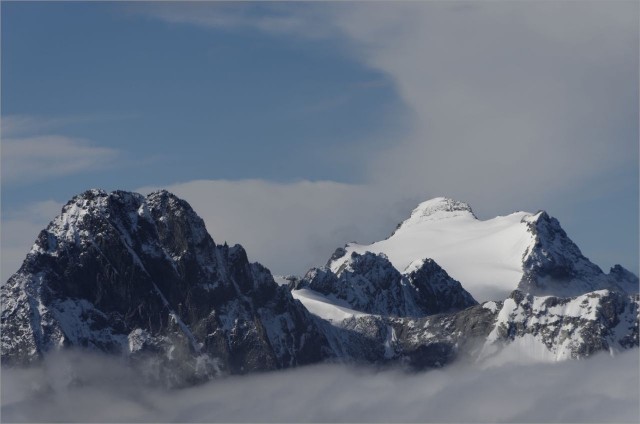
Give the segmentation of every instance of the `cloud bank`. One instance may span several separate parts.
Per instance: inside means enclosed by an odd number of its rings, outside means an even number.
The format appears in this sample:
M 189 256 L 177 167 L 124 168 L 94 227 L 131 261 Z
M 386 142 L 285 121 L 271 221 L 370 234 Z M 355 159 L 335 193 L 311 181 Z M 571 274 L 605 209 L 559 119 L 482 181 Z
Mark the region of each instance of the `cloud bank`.
M 461 364 L 421 373 L 408 373 L 395 369 L 384 371 L 343 365 L 323 365 L 304 367 L 292 370 L 226 378 L 188 389 L 168 390 L 147 387 L 116 359 L 70 353 L 50 357 L 42 367 L 28 370 L 4 369 L 2 375 L 2 421 L 7 422 L 19 421 L 110 422 L 437 422 L 639 422 L 639 377 L 638 353 L 636 349 L 613 358 L 602 354 L 585 360 L 558 363 L 512 364 L 480 369 Z
M 558 200 L 569 191 L 584 191 L 595 181 L 620 168 L 637 169 L 638 99 L 638 4 L 633 2 L 529 2 L 432 2 L 272 5 L 170 4 L 136 8 L 138 13 L 173 24 L 192 25 L 207 29 L 234 31 L 256 30 L 275 36 L 293 36 L 309 40 L 320 38 L 337 40 L 350 56 L 387 76 L 413 116 L 408 135 L 387 142 L 386 148 L 362 152 L 361 159 L 367 163 L 366 182 L 382 190 L 400 190 L 415 196 L 435 191 L 476 203 L 490 199 L 495 213 L 516 205 L 539 207 L 546 200 Z
M 449 4 L 431 2 L 425 3 L 358 5 L 339 14 L 336 19 L 366 63 L 390 76 L 395 82 L 398 92 L 415 115 L 412 135 L 379 153 L 371 162 L 371 179 L 383 186 L 390 182 L 415 192 L 427 186 L 476 202 L 489 198 L 500 208 L 515 203 L 528 205 L 527 198 L 547 199 L 564 191 L 583 189 L 586 181 L 601 178 L 619 167 L 637 167 L 638 92 L 638 4 L 617 4 L 561 2 L 505 2 Z
M 317 206 L 304 225 L 289 225 L 287 220 L 266 212 L 261 221 L 272 230 L 269 237 L 289 245 L 321 235 L 318 250 L 298 243 L 298 263 L 319 265 L 327 256 L 313 253 L 330 250 L 354 238 L 363 243 L 387 235 L 418 201 L 443 194 L 470 203 L 483 219 L 520 210 L 563 211 L 572 221 L 586 214 L 602 228 L 603 237 L 586 237 L 585 253 L 616 249 L 621 227 L 638 228 L 633 213 L 623 215 L 612 210 L 612 204 L 638 209 L 638 180 L 638 4 L 633 2 L 466 2 L 344 3 L 291 5 L 273 4 L 253 5 L 167 4 L 137 7 L 135 12 L 174 25 L 192 25 L 206 30 L 257 31 L 276 37 L 295 37 L 312 42 L 317 39 L 332 40 L 362 65 L 382 73 L 391 83 L 412 116 L 406 132 L 376 148 L 361 150 L 356 159 L 365 165 L 360 185 L 350 185 L 350 193 L 358 202 L 340 201 L 345 184 L 337 184 L 320 193 L 295 189 L 296 184 L 283 184 L 281 192 L 287 204 L 314 202 Z M 224 207 L 229 224 L 220 219 L 211 220 L 211 208 L 195 199 L 208 195 L 211 203 L 222 204 L 229 196 L 213 197 L 226 182 L 213 181 L 208 185 L 202 182 L 173 185 L 202 212 L 214 236 L 218 233 L 247 245 L 256 257 L 277 272 L 299 272 L 300 267 L 288 268 L 265 248 L 266 242 L 251 244 L 246 231 L 236 230 L 236 216 L 247 214 L 247 208 L 277 210 L 281 197 L 261 197 L 260 202 L 241 201 L 237 209 Z M 377 212 L 414 202 L 391 220 L 364 217 L 358 203 L 374 206 Z M 637 243 L 626 239 L 618 261 L 637 272 Z M 315 217 L 324 214 L 335 216 L 325 231 L 317 231 Z M 340 227 L 354 229 L 332 243 L 322 241 Z M 272 186 L 277 183 L 255 183 L 252 190 L 259 192 L 261 184 Z M 253 232 L 260 238 L 265 230 Z

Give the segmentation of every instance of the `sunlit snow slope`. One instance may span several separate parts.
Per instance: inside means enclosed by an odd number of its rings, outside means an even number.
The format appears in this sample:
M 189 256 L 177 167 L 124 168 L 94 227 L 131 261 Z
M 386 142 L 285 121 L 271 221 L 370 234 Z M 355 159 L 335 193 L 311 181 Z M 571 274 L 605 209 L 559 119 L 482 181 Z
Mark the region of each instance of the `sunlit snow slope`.
M 412 262 L 426 258 L 432 258 L 467 289 L 479 301 L 501 299 L 506 298 L 510 292 L 516 288 L 523 274 L 522 266 L 524 254 L 535 244 L 534 236 L 528 229 L 527 222 L 535 218 L 534 213 L 518 212 L 484 221 L 477 219 L 468 204 L 441 197 L 422 202 L 389 238 L 369 245 L 350 243 L 345 248 L 346 254 L 330 263 L 332 271 L 337 272 L 352 252 L 363 253 L 367 251 L 385 254 L 397 270 L 404 273 L 410 271 Z
M 296 299 L 302 302 L 309 312 L 321 318 L 332 322 L 337 323 L 349 318 L 362 316 L 366 316 L 367 314 L 357 311 L 349 307 L 348 303 L 339 299 L 331 298 L 309 289 L 292 290 L 292 296 Z

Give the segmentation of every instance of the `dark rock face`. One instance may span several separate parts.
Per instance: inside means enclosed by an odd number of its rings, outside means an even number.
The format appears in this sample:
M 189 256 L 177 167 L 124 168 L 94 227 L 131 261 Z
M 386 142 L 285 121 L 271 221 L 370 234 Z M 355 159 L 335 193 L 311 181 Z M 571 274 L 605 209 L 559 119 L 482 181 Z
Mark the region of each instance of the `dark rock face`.
M 536 219 L 527 220 L 528 229 L 535 237 L 535 244 L 530 251 L 525 252 L 523 260 L 523 276 L 517 288 L 523 292 L 542 295 L 574 296 L 601 289 L 609 289 L 629 293 L 638 293 L 639 281 L 637 276 L 618 265 L 613 267 L 610 274 L 606 274 L 596 265 L 589 261 L 561 227 L 557 219 L 550 216 L 545 212 L 541 212 L 536 215 Z
M 39 236 L 20 269 L 2 288 L 2 363 L 27 363 L 54 349 L 75 346 L 128 355 L 133 358 L 152 356 L 163 361 L 165 370 L 175 371 L 176 378 L 197 379 L 220 373 L 275 369 L 319 361 L 330 353 L 327 342 L 304 307 L 292 298 L 287 288 L 276 285 L 269 271 L 258 264 L 250 264 L 242 246 L 217 246 L 207 232 L 204 224 L 187 203 L 164 191 L 153 193 L 146 197 L 133 193 L 92 190 L 75 197 L 63 208 L 62 212 Z M 180 375 L 186 368 L 196 370 L 190 375 Z
M 415 264 L 412 271 L 405 275 L 400 274 L 384 255 L 367 252 L 362 255 L 353 252 L 350 257 L 335 274 L 327 267 L 311 269 L 294 287 L 298 289 L 308 288 L 323 294 L 344 300 L 356 310 L 367 313 L 401 317 L 415 317 L 464 309 L 477 303 L 467 291 L 455 280 L 450 277 L 435 261 L 428 259 Z
M 414 269 L 406 274 L 407 279 L 417 292 L 414 298 L 416 303 L 421 310 L 427 312 L 424 315 L 462 310 L 478 304 L 473 298 L 462 286 L 459 282 L 448 275 L 446 271 L 442 268 L 432 259 L 426 259 L 414 265 Z

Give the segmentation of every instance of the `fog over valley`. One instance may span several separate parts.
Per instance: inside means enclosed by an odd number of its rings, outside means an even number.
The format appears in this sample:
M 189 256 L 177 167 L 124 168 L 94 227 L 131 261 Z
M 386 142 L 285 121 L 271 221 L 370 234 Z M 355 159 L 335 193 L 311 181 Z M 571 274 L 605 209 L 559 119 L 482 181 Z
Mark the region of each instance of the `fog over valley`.
M 302 367 L 298 369 L 224 378 L 186 389 L 162 389 L 148 386 L 120 361 L 102 356 L 73 352 L 51 355 L 36 369 L 2 369 L 2 422 L 49 422 L 406 422 L 638 422 L 639 373 L 638 350 L 634 349 L 613 357 L 603 353 L 585 360 L 551 363 L 513 361 L 494 366 L 481 366 L 458 363 L 445 368 L 410 374 L 398 368 L 380 369 L 340 364 L 330 364 Z

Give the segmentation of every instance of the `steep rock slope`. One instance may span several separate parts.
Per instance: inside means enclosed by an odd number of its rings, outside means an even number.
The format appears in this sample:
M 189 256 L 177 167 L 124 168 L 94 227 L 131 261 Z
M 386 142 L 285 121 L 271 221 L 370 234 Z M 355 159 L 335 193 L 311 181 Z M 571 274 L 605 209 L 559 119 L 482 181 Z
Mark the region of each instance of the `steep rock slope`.
M 443 197 L 423 202 L 413 211 L 408 219 L 401 223 L 389 238 L 369 245 L 351 243 L 336 251 L 330 260 L 329 267 L 335 273 L 348 261 L 352 252 L 362 254 L 366 252 L 383 253 L 400 273 L 407 273 L 412 262 L 428 258 L 435 260 L 451 277 L 457 280 L 479 301 L 505 299 L 514 288 L 540 295 L 572 296 L 600 289 L 610 289 L 633 293 L 638 292 L 638 278 L 617 264 L 608 275 L 585 257 L 562 229 L 556 219 L 551 217 L 545 212 L 532 213 L 520 212 L 483 221 L 476 218 L 468 204 Z
M 302 305 L 292 298 L 288 290 L 275 284 L 269 271 L 261 265 L 249 262 L 242 246 L 217 246 L 207 232 L 204 223 L 186 202 L 163 190 L 146 196 L 120 191 L 109 193 L 99 190 L 91 190 L 73 198 L 39 236 L 20 269 L 2 288 L 2 363 L 26 363 L 37 359 L 45 352 L 69 346 L 75 346 L 128 355 L 134 359 L 152 358 L 167 379 L 195 380 L 221 373 L 274 369 L 319 361 L 330 354 L 326 339 Z
M 583 255 L 577 245 L 569 238 L 556 219 L 543 211 L 522 220 L 527 225 L 527 231 L 534 236 L 534 244 L 524 251 L 522 263 L 523 274 L 517 289 L 527 293 L 532 293 L 543 295 L 575 296 L 596 290 L 607 289 L 629 293 L 638 293 L 638 277 L 618 264 L 612 267 L 609 274 L 605 274 L 600 268 Z

